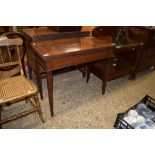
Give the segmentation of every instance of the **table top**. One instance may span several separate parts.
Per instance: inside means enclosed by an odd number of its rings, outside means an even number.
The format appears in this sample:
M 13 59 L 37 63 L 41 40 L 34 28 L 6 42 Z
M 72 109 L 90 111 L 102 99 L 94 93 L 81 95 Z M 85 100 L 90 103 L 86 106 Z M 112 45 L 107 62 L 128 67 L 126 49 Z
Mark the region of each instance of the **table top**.
M 81 37 L 89 36 L 90 34 L 90 32 L 88 31 L 81 32 L 81 31 L 65 32 L 57 32 L 53 30 L 48 28 L 49 27 L 42 27 L 38 28 L 27 28 L 22 30 L 22 31 L 27 38 L 27 40 L 28 38 L 30 42 L 34 42 L 48 40 L 62 39 L 65 38 L 78 37 L 82 36 Z
M 34 49 L 34 53 L 35 51 L 40 57 L 46 61 L 49 60 L 60 57 L 69 55 L 73 55 L 78 53 L 79 54 L 80 52 L 84 54 L 85 53 L 89 52 L 93 50 L 101 50 L 103 49 L 115 47 L 115 44 L 112 43 L 107 40 L 103 40 L 93 37 L 80 37 L 78 38 L 68 38 L 56 40 L 42 41 L 34 43 L 31 44 L 33 49 Z

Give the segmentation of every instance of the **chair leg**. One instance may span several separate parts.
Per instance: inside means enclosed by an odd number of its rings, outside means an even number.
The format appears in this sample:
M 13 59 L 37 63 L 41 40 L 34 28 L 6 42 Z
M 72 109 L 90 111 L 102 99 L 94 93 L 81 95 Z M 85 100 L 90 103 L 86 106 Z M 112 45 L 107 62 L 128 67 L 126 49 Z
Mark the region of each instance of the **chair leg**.
M 86 81 L 88 84 L 90 77 L 90 66 L 87 67 L 87 68 Z
M 155 67 L 154 65 L 154 69 L 155 71 Z
M 33 96 L 34 102 L 35 100 L 37 110 L 40 118 L 43 123 L 45 123 L 45 122 L 43 118 L 40 104 L 37 94 Z
M 2 106 L 0 106 L 0 123 L 1 121 L 1 116 Z M 2 129 L 2 124 L 0 124 L 0 129 Z
M 25 103 L 28 103 L 29 101 L 29 99 L 27 97 L 25 100 Z

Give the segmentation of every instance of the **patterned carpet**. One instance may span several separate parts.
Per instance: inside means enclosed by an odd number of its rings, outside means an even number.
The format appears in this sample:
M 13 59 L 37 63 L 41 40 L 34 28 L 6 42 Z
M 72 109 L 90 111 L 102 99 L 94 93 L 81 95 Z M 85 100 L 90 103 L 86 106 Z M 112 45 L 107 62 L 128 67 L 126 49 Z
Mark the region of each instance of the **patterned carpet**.
M 147 94 L 155 98 L 155 70 L 151 69 L 139 73 L 135 81 L 128 80 L 128 76 L 115 80 L 108 82 L 105 95 L 101 95 L 101 81 L 92 74 L 89 83 L 86 83 L 81 74 L 78 70 L 60 74 L 54 76 L 54 105 L 55 117 L 50 117 L 49 107 L 47 95 L 46 79 L 43 80 L 43 86 L 44 100 L 41 101 L 41 105 L 44 119 L 46 120 L 43 124 L 39 118 L 37 113 L 35 113 L 20 119 L 3 125 L 3 128 L 10 128 L 8 129 L 18 128 L 25 129 L 42 128 L 46 129 L 51 128 L 100 128 L 104 128 L 112 129 L 118 112 L 122 112 L 126 110 L 135 104 L 140 100 Z M 15 104 L 5 109 L 5 114 L 3 111 L 2 116 L 5 117 L 11 115 L 20 110 L 29 109 L 31 105 L 30 103 L 20 102 L 19 104 Z

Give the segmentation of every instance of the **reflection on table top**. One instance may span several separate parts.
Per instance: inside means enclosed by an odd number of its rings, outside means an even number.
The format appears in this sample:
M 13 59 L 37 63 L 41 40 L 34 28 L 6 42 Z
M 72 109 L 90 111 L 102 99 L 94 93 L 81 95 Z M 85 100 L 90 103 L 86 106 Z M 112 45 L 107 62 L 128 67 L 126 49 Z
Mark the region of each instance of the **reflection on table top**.
M 61 39 L 66 38 L 81 37 L 83 37 L 90 36 L 90 32 L 88 31 L 81 32 L 81 31 L 65 32 L 57 32 L 46 27 L 43 27 L 39 28 L 33 28 L 23 29 L 23 32 L 27 38 L 30 42 L 35 42 L 49 40 Z
M 40 42 L 32 43 L 32 46 L 35 50 L 43 59 L 47 57 L 53 57 L 51 58 L 58 57 L 64 55 L 68 55 L 74 54 L 77 52 L 84 52 L 82 53 L 95 49 L 95 50 L 100 49 L 100 50 L 103 48 L 110 48 L 116 45 L 112 43 L 111 43 L 107 40 L 103 40 L 93 37 L 81 37 L 77 38 L 69 38 L 56 40 L 42 41 Z

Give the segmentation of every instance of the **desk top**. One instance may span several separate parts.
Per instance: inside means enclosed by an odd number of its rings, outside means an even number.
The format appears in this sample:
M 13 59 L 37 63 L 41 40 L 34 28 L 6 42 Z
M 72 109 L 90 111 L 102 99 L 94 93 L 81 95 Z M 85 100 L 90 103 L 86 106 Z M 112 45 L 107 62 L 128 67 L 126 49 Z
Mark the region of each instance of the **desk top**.
M 34 42 L 48 40 L 62 39 L 65 38 L 78 37 L 82 36 L 81 37 L 89 36 L 90 34 L 90 32 L 88 31 L 83 32 L 79 31 L 67 32 L 57 32 L 53 30 L 46 27 L 42 27 L 38 28 L 27 28 L 22 30 L 24 34 L 30 42 Z
M 76 55 L 77 54 L 81 54 L 79 53 L 85 54 L 94 50 L 99 50 L 111 48 L 115 48 L 115 44 L 109 42 L 109 40 L 103 40 L 93 37 L 80 37 L 78 38 L 68 38 L 56 40 L 42 41 L 34 43 L 31 44 L 34 51 L 35 52 L 43 59 L 46 61 L 51 60 L 55 58 L 66 56 Z

